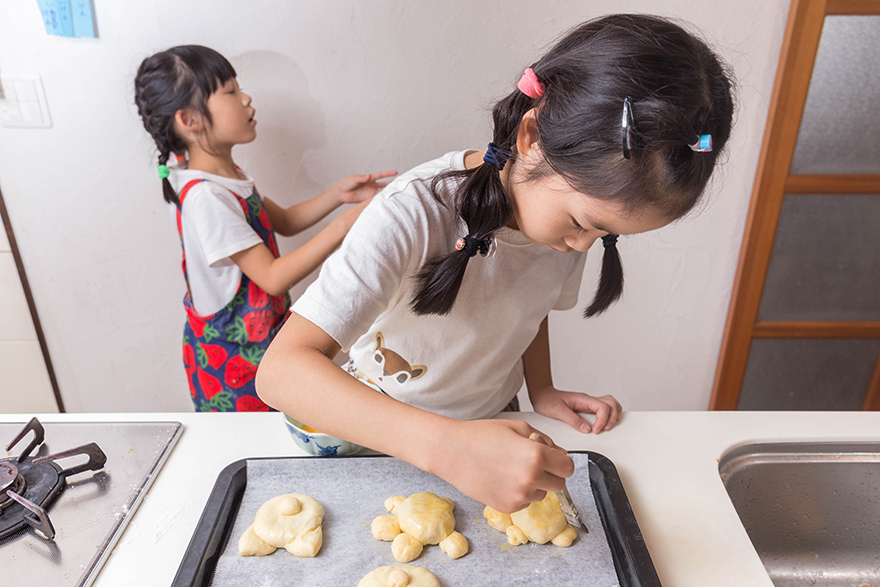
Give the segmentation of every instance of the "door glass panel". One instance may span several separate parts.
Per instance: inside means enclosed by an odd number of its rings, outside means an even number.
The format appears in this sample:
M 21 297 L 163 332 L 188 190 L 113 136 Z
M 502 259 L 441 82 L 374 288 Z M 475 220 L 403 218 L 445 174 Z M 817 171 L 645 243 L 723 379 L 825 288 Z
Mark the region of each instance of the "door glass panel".
M 825 20 L 792 165 L 791 174 L 851 174 L 880 173 L 880 112 L 877 107 L 880 89 L 880 16 L 827 16 Z
M 867 393 L 880 349 L 880 339 L 754 339 L 752 343 L 738 408 L 742 410 L 861 410 Z
M 765 284 L 758 321 L 827 321 L 880 320 L 880 195 L 785 195 Z

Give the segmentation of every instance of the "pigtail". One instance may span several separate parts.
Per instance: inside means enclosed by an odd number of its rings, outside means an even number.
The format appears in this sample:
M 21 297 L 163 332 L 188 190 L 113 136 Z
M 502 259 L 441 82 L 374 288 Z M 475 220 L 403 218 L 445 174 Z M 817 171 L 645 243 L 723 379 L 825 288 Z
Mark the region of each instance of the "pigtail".
M 610 234 L 602 237 L 604 250 L 599 283 L 593 300 L 584 312 L 584 318 L 590 318 L 603 312 L 612 304 L 618 300 L 623 291 L 624 279 L 622 265 L 619 253 L 616 246 L 618 235 Z
M 160 172 L 163 192 L 163 197 L 165 201 L 176 206 L 181 205 L 177 194 L 173 188 L 168 178 L 168 176 Z M 159 157 L 158 162 L 161 170 L 162 167 L 166 165 L 170 155 L 166 152 L 162 152 Z
M 508 223 L 512 215 L 512 208 L 500 178 L 500 172 L 504 165 L 515 161 L 515 143 L 520 120 L 532 106 L 532 100 L 516 90 L 496 104 L 493 110 L 495 126 L 493 140 L 483 164 L 469 170 L 448 172 L 434 177 L 430 189 L 436 200 L 442 203 L 439 194 L 450 180 L 461 180 L 453 195 L 453 203 L 455 210 L 467 226 L 467 235 L 450 236 L 450 244 L 457 243 L 451 252 L 439 255 L 427 261 L 415 275 L 416 293 L 409 306 L 418 315 L 433 314 L 444 315 L 450 312 L 457 296 L 469 261 L 475 254 L 476 246 L 483 257 L 487 255 L 494 232 Z
M 455 175 L 463 175 L 464 179 L 454 195 L 455 207 L 467 226 L 467 236 L 478 242 L 489 242 L 495 230 L 507 224 L 512 214 L 512 209 L 503 188 L 497 167 L 487 162 L 467 172 L 456 172 Z M 449 314 L 459 291 L 467 265 L 473 255 L 462 246 L 445 255 L 439 255 L 426 262 L 416 275 L 417 293 L 409 305 L 416 314 Z M 432 191 L 436 196 L 440 181 L 448 179 L 452 174 L 438 176 L 432 183 Z M 456 242 L 454 236 L 451 241 Z
M 175 192 L 167 177 L 162 179 L 163 197 L 166 202 L 179 206 L 180 202 L 176 192 Z

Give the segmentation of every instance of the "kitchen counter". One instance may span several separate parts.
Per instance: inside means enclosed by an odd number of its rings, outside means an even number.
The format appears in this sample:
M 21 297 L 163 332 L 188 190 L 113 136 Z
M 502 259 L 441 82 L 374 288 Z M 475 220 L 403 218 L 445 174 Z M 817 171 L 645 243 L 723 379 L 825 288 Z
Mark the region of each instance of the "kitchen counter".
M 581 435 L 560 422 L 532 413 L 505 414 L 501 417 L 523 419 L 569 450 L 591 450 L 605 455 L 616 465 L 663 586 L 671 587 L 732 586 L 773 587 L 731 503 L 718 474 L 718 460 L 731 446 L 764 441 L 877 440 L 880 436 L 880 412 L 627 412 L 617 428 L 600 436 Z M 224 414 L 158 413 L 150 414 L 38 414 L 41 422 L 140 421 L 180 421 L 186 429 L 94 583 L 95 587 L 154 587 L 171 583 L 219 472 L 228 464 L 247 457 L 304 455 L 290 438 L 279 414 L 251 413 Z M 33 415 L 0 414 L 0 422 L 27 422 Z

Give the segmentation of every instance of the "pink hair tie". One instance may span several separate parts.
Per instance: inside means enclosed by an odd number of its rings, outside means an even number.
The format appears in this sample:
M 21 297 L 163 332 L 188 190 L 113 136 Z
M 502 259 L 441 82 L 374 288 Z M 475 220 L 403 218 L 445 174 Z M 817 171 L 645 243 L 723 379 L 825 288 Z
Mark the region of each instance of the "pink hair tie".
M 518 82 L 516 87 L 523 93 L 533 99 L 543 96 L 545 87 L 538 79 L 533 69 L 531 68 L 527 68 Z

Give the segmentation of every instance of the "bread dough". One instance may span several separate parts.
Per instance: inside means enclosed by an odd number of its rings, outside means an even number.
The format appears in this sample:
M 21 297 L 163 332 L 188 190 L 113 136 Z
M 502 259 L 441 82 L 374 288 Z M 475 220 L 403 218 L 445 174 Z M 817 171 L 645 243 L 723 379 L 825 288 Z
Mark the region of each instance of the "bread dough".
M 459 558 L 468 552 L 468 543 L 464 536 L 458 532 L 454 531 L 447 537 L 439 542 L 440 550 L 451 558 L 455 559 Z
M 378 540 L 387 541 L 393 541 L 396 536 L 401 532 L 397 515 L 382 515 L 376 517 L 371 524 L 371 531 L 374 538 Z
M 567 521 L 563 513 L 556 494 L 549 491 L 542 501 L 530 504 L 527 508 L 511 513 L 511 520 L 514 525 L 520 528 L 529 540 L 540 544 L 544 544 L 560 533 L 567 525 Z
M 398 495 L 387 498 L 385 502 L 385 506 L 386 510 L 392 514 L 397 514 L 399 506 L 405 501 L 406 497 Z
M 453 510 L 454 504 L 449 498 L 441 498 L 430 492 L 420 492 L 410 496 L 399 506 L 398 515 L 401 531 L 411 535 L 426 545 L 435 545 L 452 533 L 455 525 Z
M 274 552 L 276 548 L 259 538 L 253 531 L 253 525 L 250 525 L 240 538 L 238 543 L 239 553 L 242 556 L 265 556 Z
M 397 561 L 403 563 L 408 563 L 417 558 L 421 553 L 423 549 L 423 544 L 413 536 L 405 533 L 400 533 L 392 540 L 392 554 Z
M 542 501 L 533 503 L 523 509 L 509 515 L 499 512 L 487 505 L 484 510 L 484 516 L 492 527 L 507 534 L 508 541 L 513 547 L 530 541 L 542 544 L 552 541 L 556 546 L 569 547 L 577 536 L 577 530 L 568 525 L 556 494 L 549 491 Z
M 260 556 L 271 553 L 277 548 L 284 548 L 296 556 L 305 557 L 315 557 L 322 546 L 322 524 L 324 512 L 323 508 L 318 501 L 307 495 L 292 493 L 275 497 L 266 502 L 258 509 L 252 526 L 248 528 L 239 540 L 239 552 L 241 556 Z M 267 547 L 273 547 L 270 552 Z
M 499 512 L 487 505 L 484 510 L 484 516 L 487 520 L 490 526 L 499 531 L 504 532 L 506 531 L 508 527 L 512 525 L 512 522 L 509 514 Z
M 530 542 L 521 529 L 516 526 L 511 524 L 505 531 L 508 541 L 511 546 L 517 546 Z
M 432 573 L 423 567 L 402 564 L 377 568 L 369 573 L 358 583 L 357 587 L 440 587 L 440 583 Z
M 570 525 L 567 525 L 562 532 L 552 539 L 550 540 L 554 545 L 562 547 L 569 547 L 577 537 L 577 530 Z
M 391 514 L 377 517 L 373 522 L 371 528 L 374 538 L 392 542 L 392 552 L 398 562 L 406 563 L 418 557 L 424 545 L 441 544 L 441 551 L 453 558 L 459 558 L 468 552 L 467 540 L 459 533 L 454 531 L 455 519 L 453 514 L 454 504 L 450 498 L 442 498 L 431 492 L 419 492 L 408 497 L 394 496 L 386 500 L 385 507 Z

